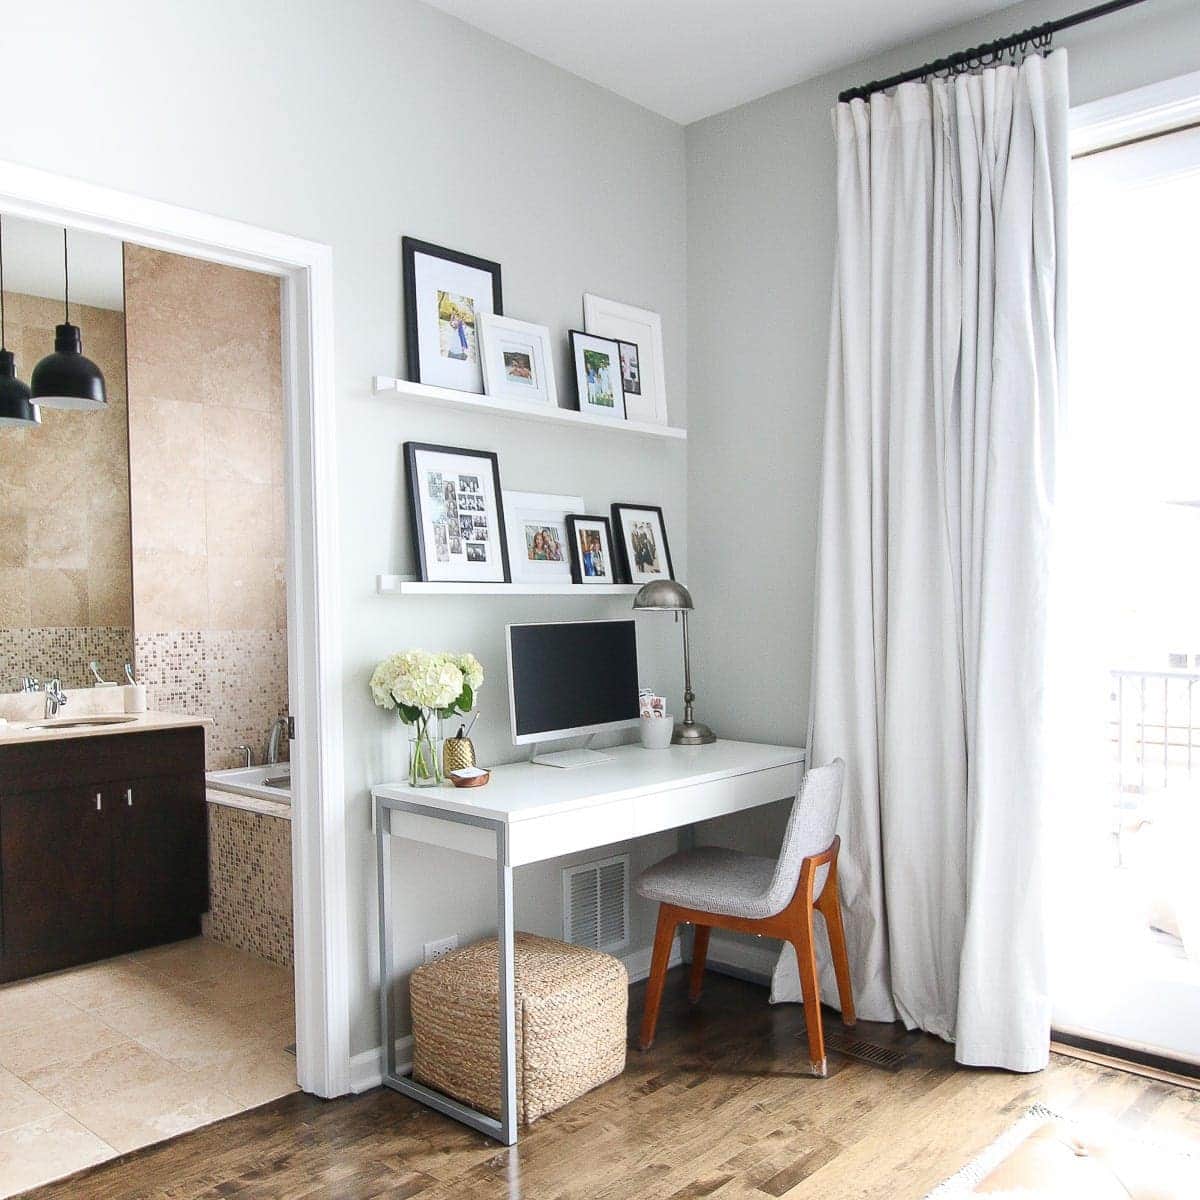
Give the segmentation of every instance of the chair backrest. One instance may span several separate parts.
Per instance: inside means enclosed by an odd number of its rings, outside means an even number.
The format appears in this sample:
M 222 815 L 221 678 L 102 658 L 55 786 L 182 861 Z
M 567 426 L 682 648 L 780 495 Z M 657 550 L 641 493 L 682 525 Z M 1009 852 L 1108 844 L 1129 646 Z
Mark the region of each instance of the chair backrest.
M 785 832 L 770 891 L 771 899 L 781 901 L 780 908 L 785 907 L 795 893 L 803 860 L 826 850 L 834 839 L 844 789 L 845 763 L 839 758 L 826 765 L 810 770 L 806 773 L 801 792 L 794 803 Z M 814 885 L 814 896 L 819 895 L 828 871 L 826 866 L 818 870 Z

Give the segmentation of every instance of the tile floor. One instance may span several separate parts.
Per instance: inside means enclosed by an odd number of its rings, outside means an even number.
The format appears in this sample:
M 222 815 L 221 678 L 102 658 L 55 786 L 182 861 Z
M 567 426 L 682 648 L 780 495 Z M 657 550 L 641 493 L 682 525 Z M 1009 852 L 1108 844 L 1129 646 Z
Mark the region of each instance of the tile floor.
M 296 1090 L 295 1059 L 286 1049 L 294 1040 L 294 993 L 290 970 L 202 937 L 0 987 L 0 1197 L 7 1197 L 117 1155 L 256 1106 Z

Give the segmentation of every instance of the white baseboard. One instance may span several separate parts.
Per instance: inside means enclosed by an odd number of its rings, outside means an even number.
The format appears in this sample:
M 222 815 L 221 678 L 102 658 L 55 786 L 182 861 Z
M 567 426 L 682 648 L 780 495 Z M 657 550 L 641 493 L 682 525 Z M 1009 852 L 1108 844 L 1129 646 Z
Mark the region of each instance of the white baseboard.
M 382 1047 L 375 1047 L 352 1057 L 350 1085 L 353 1093 L 357 1094 L 381 1086 L 383 1075 Z M 645 979 L 649 973 L 652 951 L 650 947 L 645 947 L 621 956 L 632 983 Z M 410 1034 L 396 1040 L 396 1059 L 398 1070 L 403 1073 L 411 1068 L 412 1050 L 412 1038 Z M 672 968 L 682 962 L 679 943 L 677 939 L 673 946 L 669 964 Z

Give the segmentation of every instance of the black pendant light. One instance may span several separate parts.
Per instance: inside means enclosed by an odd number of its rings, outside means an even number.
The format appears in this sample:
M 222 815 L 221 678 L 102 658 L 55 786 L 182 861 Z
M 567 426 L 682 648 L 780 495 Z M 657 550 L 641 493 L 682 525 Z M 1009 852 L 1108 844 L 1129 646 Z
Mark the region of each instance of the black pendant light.
M 32 398 L 43 407 L 62 409 L 93 410 L 107 408 L 107 402 L 104 377 L 98 366 L 82 354 L 80 329 L 69 322 L 69 279 L 67 245 L 67 232 L 64 227 L 64 323 L 56 326 L 55 351 L 36 364 L 31 377 Z
M 30 388 L 16 377 L 14 355 L 5 346 L 5 330 L 2 217 L 0 217 L 0 426 L 18 426 L 25 427 L 39 425 L 41 421 L 40 410 L 30 399 Z

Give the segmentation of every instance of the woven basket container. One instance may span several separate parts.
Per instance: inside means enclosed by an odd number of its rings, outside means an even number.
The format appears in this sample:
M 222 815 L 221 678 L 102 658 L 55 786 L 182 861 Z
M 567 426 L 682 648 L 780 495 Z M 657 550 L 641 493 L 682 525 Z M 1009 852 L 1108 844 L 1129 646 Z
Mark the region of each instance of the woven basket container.
M 620 1074 L 625 1067 L 628 979 L 624 964 L 610 955 L 529 934 L 515 934 L 516 1083 L 518 1119 L 526 1125 Z M 409 983 L 412 1015 L 414 1079 L 498 1118 L 500 1081 L 498 1034 L 499 1004 L 497 940 L 479 942 L 414 970 Z

